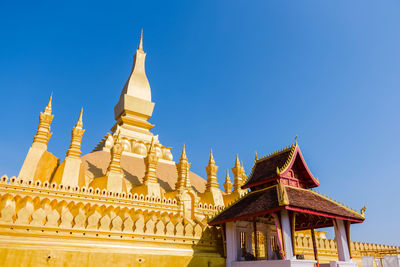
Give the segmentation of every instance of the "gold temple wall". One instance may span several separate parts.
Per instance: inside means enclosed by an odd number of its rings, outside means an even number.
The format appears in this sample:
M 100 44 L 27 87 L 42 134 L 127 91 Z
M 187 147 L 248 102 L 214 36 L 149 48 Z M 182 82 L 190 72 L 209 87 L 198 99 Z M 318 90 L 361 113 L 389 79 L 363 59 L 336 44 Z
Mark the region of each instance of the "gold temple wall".
M 114 266 L 225 266 L 225 260 L 222 256 L 222 240 L 219 229 L 207 226 L 206 219 L 219 211 L 214 206 L 204 205 L 195 208 L 195 212 L 204 217 L 204 222 L 183 219 L 182 213 L 183 207 L 176 199 L 146 197 L 134 194 L 119 194 L 77 187 L 73 188 L 64 187 L 38 182 L 25 184 L 12 177 L 2 176 L 0 180 L 0 266 L 101 266 L 105 265 Z
M 373 256 L 377 258 L 381 258 L 386 255 L 393 255 L 400 254 L 400 247 L 395 246 L 372 244 L 368 243 L 356 242 L 351 242 L 351 252 L 353 261 L 358 263 L 360 267 L 362 267 L 361 260 L 362 256 Z M 321 263 L 328 263 L 329 261 L 338 260 L 337 248 L 335 240 L 331 240 L 326 238 L 316 237 L 316 242 L 319 259 Z M 297 234 L 294 241 L 296 248 L 296 254 L 304 254 L 306 260 L 314 260 L 314 253 L 311 235 L 309 234 L 303 234 L 299 235 Z
M 74 188 L 62 187 L 38 181 L 29 185 L 20 182 L 14 178 L 3 176 L 0 180 L 0 266 L 136 266 L 225 266 L 221 232 L 216 228 L 207 226 L 207 218 L 213 216 L 220 209 L 209 205 L 199 204 L 193 209 L 198 217 L 204 216 L 203 221 L 191 221 L 183 219 L 182 214 L 183 207 L 176 199 L 150 198 L 140 195 L 118 194 L 78 187 Z M 361 256 L 371 255 L 378 257 L 395 252 L 400 253 L 399 247 L 354 242 L 351 246 L 354 261 L 361 263 Z M 325 262 L 337 259 L 336 241 L 317 236 L 317 243 L 320 261 Z M 294 239 L 297 254 L 304 254 L 306 259 L 314 259 L 311 236 L 299 232 Z

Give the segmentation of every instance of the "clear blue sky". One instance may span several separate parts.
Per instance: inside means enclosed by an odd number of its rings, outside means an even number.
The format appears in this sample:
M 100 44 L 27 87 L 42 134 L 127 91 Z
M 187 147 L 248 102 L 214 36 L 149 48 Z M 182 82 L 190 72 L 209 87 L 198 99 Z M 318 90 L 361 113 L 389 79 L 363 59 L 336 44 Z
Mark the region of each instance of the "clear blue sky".
M 54 117 L 49 151 L 63 159 L 70 141 L 70 131 L 78 116 L 80 108 L 84 106 L 84 124 L 83 153 L 89 153 L 114 123 L 113 108 L 129 74 L 140 31 L 144 27 L 144 48 L 147 53 L 146 68 L 156 106 L 151 122 L 156 124 L 153 133 L 159 134 L 162 144 L 172 147 L 176 159 L 184 142 L 187 146 L 187 153 L 194 171 L 205 177 L 209 148 L 213 149 L 221 184 L 227 168 L 233 168 L 236 152 L 244 162 L 248 174 L 252 166 L 255 151 L 262 155 L 291 144 L 298 133 L 302 151 L 311 170 L 321 183 L 319 190 L 359 210 L 363 205 L 367 206 L 367 221 L 352 228 L 352 240 L 400 245 L 399 176 L 400 156 L 400 2 L 396 0 L 380 1 L 353 0 L 349 1 L 159 1 L 92 1 L 4 1 L 0 1 L 0 85 L 1 93 L 0 172 L 13 176 L 18 173 L 36 130 L 39 113 L 46 105 L 50 92 L 54 92 L 53 107 Z

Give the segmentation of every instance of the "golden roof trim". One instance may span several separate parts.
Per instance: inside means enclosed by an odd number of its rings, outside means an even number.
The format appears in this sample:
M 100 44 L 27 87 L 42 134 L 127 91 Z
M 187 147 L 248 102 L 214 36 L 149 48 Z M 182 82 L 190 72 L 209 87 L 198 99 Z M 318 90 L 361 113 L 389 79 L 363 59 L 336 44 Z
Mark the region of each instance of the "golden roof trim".
M 295 144 L 293 144 L 282 149 L 280 149 L 265 156 L 254 160 L 254 163 L 249 175 L 248 176 L 246 182 L 243 184 L 247 184 L 251 177 L 252 177 L 256 164 L 260 162 L 264 161 L 280 154 L 287 152 L 288 150 L 292 150 L 298 146 L 297 141 L 295 141 Z M 279 168 L 277 165 L 277 175 L 278 173 Z M 290 162 L 292 158 L 290 157 L 289 156 L 290 161 L 288 162 Z
M 280 174 L 285 172 L 288 168 L 293 159 L 296 149 L 298 146 L 297 141 L 291 146 L 291 150 L 288 158 L 284 165 L 283 165 L 280 169 L 278 165 L 277 168 L 277 174 Z

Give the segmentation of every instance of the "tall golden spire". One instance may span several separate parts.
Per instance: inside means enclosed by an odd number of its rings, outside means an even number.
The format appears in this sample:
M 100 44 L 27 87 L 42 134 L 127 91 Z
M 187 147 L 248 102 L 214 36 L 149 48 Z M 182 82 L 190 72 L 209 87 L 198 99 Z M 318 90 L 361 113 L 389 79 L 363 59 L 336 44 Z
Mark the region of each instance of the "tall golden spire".
M 185 189 L 190 189 L 191 186 L 189 174 L 189 169 L 191 164 L 189 163 L 187 158 L 185 149 L 185 145 L 183 145 L 182 150 L 181 156 L 179 161 L 176 165 L 178 176 L 177 183 L 176 181 L 175 188 L 176 190 L 181 191 Z
M 44 112 L 41 112 L 39 118 L 39 123 L 37 131 L 33 141 L 34 144 L 44 144 L 45 148 L 47 148 L 48 142 L 52 134 L 50 131 L 50 126 L 53 119 L 54 115 L 51 114 L 52 110 L 52 105 L 51 107 L 52 99 L 52 95 L 51 95 L 48 102 L 47 106 L 45 108 Z
M 83 125 L 82 119 L 83 111 L 83 107 L 80 112 L 79 118 L 77 122 L 71 132 L 71 141 L 69 149 L 67 151 L 66 155 L 67 157 L 76 158 L 80 158 L 81 152 L 80 147 L 81 149 L 81 142 L 83 135 L 85 131 L 86 130 L 82 129 Z
M 226 171 L 226 175 L 224 184 L 223 184 L 225 191 L 225 193 L 230 194 L 232 191 L 232 183 L 230 179 L 229 172 L 228 168 Z
M 218 166 L 215 165 L 215 161 L 213 155 L 212 150 L 210 150 L 210 155 L 208 165 L 206 168 L 207 176 L 206 192 L 210 191 L 212 187 L 213 188 L 218 188 L 217 174 Z
M 131 72 L 122 90 L 119 101 L 114 108 L 114 112 L 116 123 L 111 129 L 114 133 L 117 126 L 120 126 L 122 131 L 122 136 L 149 144 L 153 135 L 150 131 L 154 125 L 148 122 L 148 120 L 151 116 L 155 105 L 151 100 L 151 90 L 145 69 L 145 62 L 146 54 L 143 50 L 143 30 L 140 37 L 139 45 L 133 58 L 133 64 Z

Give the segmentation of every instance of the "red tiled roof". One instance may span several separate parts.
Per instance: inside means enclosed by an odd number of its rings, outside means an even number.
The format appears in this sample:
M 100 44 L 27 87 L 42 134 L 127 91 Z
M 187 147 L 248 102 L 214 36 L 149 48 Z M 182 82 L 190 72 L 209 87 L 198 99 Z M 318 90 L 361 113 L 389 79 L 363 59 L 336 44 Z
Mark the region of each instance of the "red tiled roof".
M 286 185 L 296 186 L 308 188 L 319 186 L 318 180 L 312 175 L 305 162 L 299 147 L 297 143 L 296 143 L 284 149 L 267 156 L 256 161 L 254 165 L 247 181 L 242 187 L 243 189 L 248 188 L 255 190 L 259 189 L 259 186 L 267 187 L 273 184 L 273 180 L 280 179 Z
M 252 192 L 248 194 L 237 202 L 223 211 L 214 218 L 209 224 L 219 224 L 220 222 L 231 221 L 237 220 L 241 218 L 247 218 L 253 216 L 262 212 L 277 208 L 279 205 L 276 185 L 267 189 L 263 189 L 258 191 Z
M 350 219 L 359 220 L 364 220 L 364 217 L 357 213 L 352 211 L 347 208 L 324 197 L 310 190 L 293 187 L 285 186 L 289 201 L 289 206 L 294 208 L 298 208 L 317 212 L 329 214 L 334 216 L 338 216 Z
M 325 217 L 345 219 L 355 222 L 362 222 L 365 218 L 359 214 L 348 209 L 310 190 L 293 187 L 284 186 L 289 201 L 288 205 L 280 205 L 278 199 L 278 185 L 256 191 L 250 193 L 240 200 L 217 215 L 209 224 L 212 225 L 220 224 L 225 222 L 232 221 L 259 216 L 274 212 L 283 209 L 293 210 L 299 212 L 317 215 Z
M 254 169 L 252 171 L 248 180 L 243 187 L 244 188 L 248 187 L 248 185 L 254 184 L 259 182 L 263 180 L 277 176 L 277 167 L 282 168 L 289 158 L 291 150 L 291 146 L 290 148 L 281 152 L 266 158 L 267 159 L 262 159 L 255 163 Z

